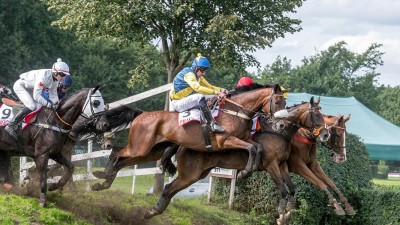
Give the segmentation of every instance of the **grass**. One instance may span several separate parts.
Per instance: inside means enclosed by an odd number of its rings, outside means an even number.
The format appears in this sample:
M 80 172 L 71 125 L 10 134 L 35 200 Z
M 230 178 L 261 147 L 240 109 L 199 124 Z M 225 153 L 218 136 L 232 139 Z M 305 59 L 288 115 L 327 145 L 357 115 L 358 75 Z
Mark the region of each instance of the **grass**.
M 383 179 L 374 178 L 373 181 L 374 184 L 385 185 L 387 185 L 400 186 L 400 180 L 399 178 Z
M 131 194 L 132 181 L 132 177 L 128 177 L 116 178 L 110 189 L 97 192 L 86 191 L 86 181 L 76 182 L 77 192 L 71 192 L 67 189 L 62 192 L 56 191 L 52 192 L 48 192 L 47 197 L 48 206 L 45 208 L 39 208 L 37 197 L 32 197 L 26 193 L 10 193 L 0 189 L 0 224 L 24 224 L 29 225 L 54 224 L 101 225 L 122 224 L 161 225 L 189 225 L 193 224 L 216 225 L 226 225 L 258 224 L 249 215 L 231 210 L 227 209 L 227 205 L 207 204 L 207 196 L 195 198 L 174 198 L 162 215 L 159 215 L 147 220 L 143 218 L 144 213 L 151 208 L 157 203 L 160 194 L 152 195 L 146 195 L 147 189 L 153 185 L 154 175 L 136 176 L 136 187 L 135 194 Z M 91 184 L 102 181 L 103 180 L 92 180 Z M 38 187 L 35 191 L 39 191 Z

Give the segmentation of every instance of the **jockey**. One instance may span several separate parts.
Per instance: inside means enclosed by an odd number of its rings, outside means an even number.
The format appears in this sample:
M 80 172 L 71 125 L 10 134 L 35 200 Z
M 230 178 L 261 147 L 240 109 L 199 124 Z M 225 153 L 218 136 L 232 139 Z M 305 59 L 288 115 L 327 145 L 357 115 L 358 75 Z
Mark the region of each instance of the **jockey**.
M 236 86 L 236 88 L 249 85 L 254 84 L 254 82 L 252 78 L 248 77 L 243 77 L 241 78 L 240 78 Z M 288 96 L 288 92 L 284 92 L 283 95 L 284 98 L 286 99 Z M 281 86 L 281 90 L 283 91 L 287 90 Z
M 240 78 L 236 86 L 236 88 L 244 86 L 247 86 L 251 84 L 254 84 L 254 82 L 252 78 L 248 77 L 243 77 L 241 78 Z
M 63 80 L 60 81 L 57 90 L 57 94 L 60 101 L 65 98 L 67 92 L 72 85 L 72 78 L 69 76 L 65 76 Z M 47 101 L 51 102 L 51 100 L 49 98 L 49 94 L 48 90 L 44 90 L 42 93 L 42 95 Z
M 208 59 L 198 54 L 198 55 L 193 62 L 191 67 L 186 67 L 176 75 L 173 81 L 173 86 L 170 92 L 171 105 L 175 111 L 181 112 L 190 109 L 194 107 L 200 107 L 207 122 L 213 132 L 224 132 L 224 130 L 214 119 L 206 103 L 206 97 L 212 97 L 220 92 L 225 94 L 228 90 L 209 84 L 204 77 L 207 72 L 210 68 L 210 63 Z
M 14 91 L 24 105 L 25 107 L 18 112 L 8 126 L 5 127 L 5 130 L 13 137 L 17 140 L 17 136 L 16 131 L 18 127 L 19 122 L 28 114 L 36 109 L 36 102 L 53 110 L 57 109 L 58 98 L 57 93 L 58 82 L 62 80 L 65 76 L 70 75 L 68 65 L 59 58 L 56 63 L 53 64 L 52 69 L 46 69 L 34 70 L 24 73 L 20 74 L 20 79 L 15 82 L 13 86 Z M 49 89 L 49 98 L 51 102 L 45 99 L 42 95 L 43 90 Z

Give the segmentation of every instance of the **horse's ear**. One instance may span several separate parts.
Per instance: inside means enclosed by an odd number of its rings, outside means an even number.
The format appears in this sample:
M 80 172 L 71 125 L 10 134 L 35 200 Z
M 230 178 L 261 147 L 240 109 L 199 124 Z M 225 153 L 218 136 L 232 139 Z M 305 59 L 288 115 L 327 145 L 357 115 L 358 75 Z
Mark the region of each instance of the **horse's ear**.
M 315 102 L 313 103 L 318 104 L 320 103 L 320 98 L 319 96 Z
M 344 117 L 344 121 L 345 123 L 350 119 L 351 115 L 350 113 L 345 119 Z
M 100 86 L 101 85 L 97 85 L 94 89 L 93 88 L 91 94 L 94 94 L 98 89 L 99 91 Z
M 278 92 L 282 92 L 281 88 L 279 84 L 276 84 L 274 88 L 274 92 L 277 93 Z
M 312 96 L 310 100 L 310 104 L 311 106 L 314 105 L 314 96 Z
M 101 91 L 106 88 L 106 84 L 104 84 L 100 86 L 99 90 Z

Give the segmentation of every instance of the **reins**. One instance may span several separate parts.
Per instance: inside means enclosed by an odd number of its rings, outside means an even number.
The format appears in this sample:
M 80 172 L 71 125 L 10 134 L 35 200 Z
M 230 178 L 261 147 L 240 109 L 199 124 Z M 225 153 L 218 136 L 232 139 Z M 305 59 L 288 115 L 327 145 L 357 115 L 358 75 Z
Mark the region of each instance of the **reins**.
M 66 125 L 70 126 L 71 128 L 72 126 L 72 125 L 63 120 L 58 113 L 59 112 L 55 112 L 56 115 L 59 120 Z

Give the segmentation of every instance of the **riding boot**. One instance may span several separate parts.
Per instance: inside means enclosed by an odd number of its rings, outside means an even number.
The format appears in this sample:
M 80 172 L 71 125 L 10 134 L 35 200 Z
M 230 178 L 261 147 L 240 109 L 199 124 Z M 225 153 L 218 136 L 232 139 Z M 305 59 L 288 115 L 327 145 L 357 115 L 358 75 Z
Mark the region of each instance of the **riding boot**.
M 220 133 L 225 131 L 223 127 L 218 124 L 214 119 L 211 112 L 208 107 L 208 106 L 204 105 L 206 106 L 201 106 L 200 108 L 203 113 L 204 116 L 207 121 L 207 123 L 210 127 L 212 132 L 215 133 Z
M 33 111 L 26 107 L 24 107 L 24 108 L 20 110 L 10 123 L 5 127 L 5 131 L 7 131 L 16 141 L 18 138 L 17 134 L 16 132 L 20 123 L 25 116 L 31 112 Z

